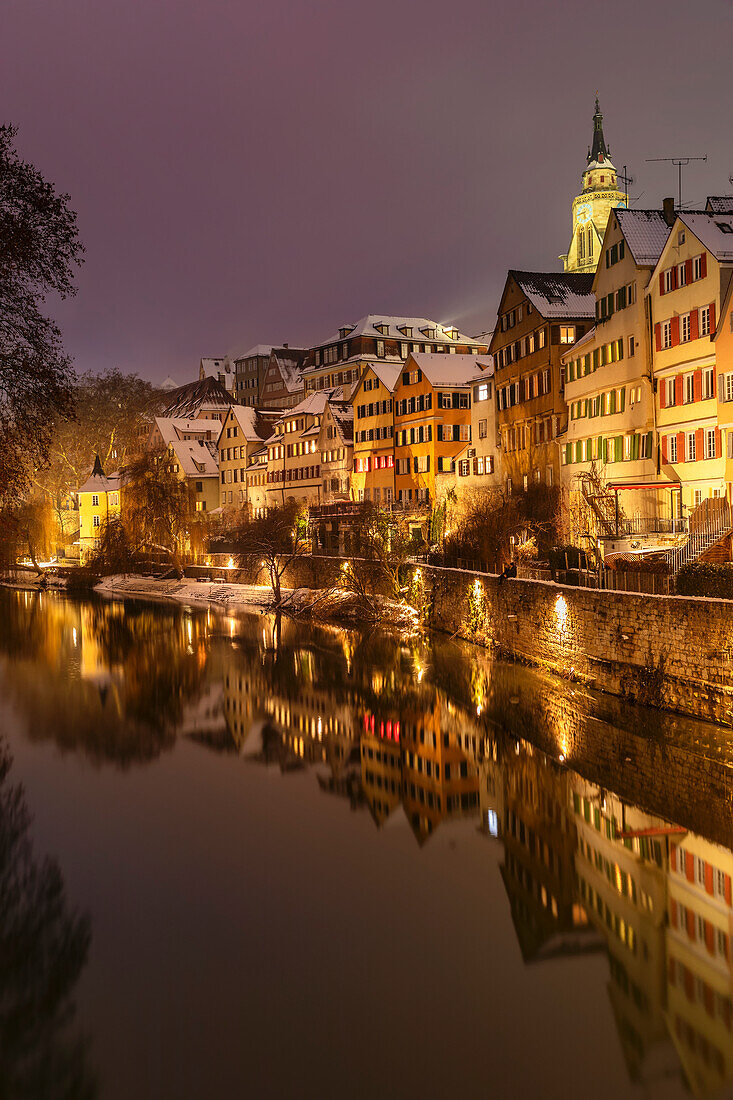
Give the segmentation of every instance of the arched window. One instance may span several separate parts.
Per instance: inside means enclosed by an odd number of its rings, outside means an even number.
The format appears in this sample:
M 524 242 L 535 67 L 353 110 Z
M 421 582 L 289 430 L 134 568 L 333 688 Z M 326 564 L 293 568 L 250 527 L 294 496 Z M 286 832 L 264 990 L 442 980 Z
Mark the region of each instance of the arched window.
M 578 235 L 578 260 L 583 260 L 585 257 L 585 231 L 581 229 Z
M 592 227 L 589 227 L 587 231 L 587 248 L 588 258 L 593 258 L 593 244 Z

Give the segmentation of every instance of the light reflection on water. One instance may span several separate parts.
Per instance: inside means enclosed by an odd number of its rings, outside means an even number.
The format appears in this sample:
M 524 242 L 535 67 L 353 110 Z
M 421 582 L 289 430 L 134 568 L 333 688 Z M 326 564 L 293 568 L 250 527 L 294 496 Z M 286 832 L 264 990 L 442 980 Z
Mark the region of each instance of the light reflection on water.
M 24 745 L 60 750 L 62 759 L 94 764 L 80 782 L 87 788 L 110 767 L 133 784 L 157 760 L 162 792 L 169 801 L 172 780 L 162 766 L 186 745 L 198 747 L 185 782 L 195 779 L 199 814 L 221 801 L 235 765 L 252 802 L 262 794 L 262 777 L 283 776 L 280 785 L 267 784 L 267 814 L 283 818 L 304 804 L 303 779 L 319 801 L 308 801 L 301 858 L 308 858 L 307 839 L 333 861 L 331 871 L 301 904 L 318 923 L 340 904 L 345 859 L 396 923 L 416 919 L 409 892 L 421 888 L 421 858 L 444 836 L 464 877 L 443 870 L 434 880 L 425 945 L 435 977 L 432 1025 L 422 1025 L 432 1039 L 474 1007 L 446 1003 L 452 946 L 440 928 L 441 915 L 472 890 L 477 876 L 492 875 L 487 903 L 492 919 L 508 908 L 515 961 L 499 1005 L 492 1004 L 481 1057 L 461 1063 L 460 1082 L 447 1052 L 440 1092 L 441 1053 L 432 1052 L 428 1068 L 400 1043 L 390 1068 L 404 1095 L 440 1095 L 451 1081 L 460 1089 L 483 1082 L 489 1060 L 499 1095 L 524 1095 L 532 1080 L 549 1097 L 595 1072 L 590 1050 L 603 1050 L 614 1067 L 593 1095 L 722 1095 L 733 1079 L 731 735 L 701 723 L 635 708 L 519 666 L 493 663 L 486 653 L 443 639 L 398 640 L 253 616 L 239 620 L 183 609 L 132 603 L 75 602 L 20 593 L 0 593 L 0 639 L 4 695 L 16 717 L 9 741 L 20 758 Z M 273 993 L 271 972 L 259 976 L 272 1018 L 301 1072 L 269 1065 L 283 1095 L 375 1095 L 367 1074 L 325 1091 L 321 1073 L 295 1053 L 302 1028 L 286 1006 L 305 993 L 292 978 L 288 990 Z M 498 1011 L 516 1024 L 540 1010 L 573 1031 L 574 1066 L 543 1057 L 536 1033 L 524 1037 L 537 1056 L 536 1072 L 500 1061 L 507 1040 L 495 1018 Z M 334 996 L 331 1038 L 322 1038 L 324 1061 L 346 1046 L 344 1018 L 367 1028 L 359 996 L 345 1003 Z M 216 935 L 241 896 L 224 899 L 223 880 L 208 868 L 204 939 Z M 395 895 L 393 849 L 381 847 L 383 881 L 372 865 L 371 841 L 361 822 L 373 833 L 412 838 Z M 118 1095 L 104 1053 L 108 1039 L 98 1019 L 89 1028 L 104 1095 Z M 597 1014 L 577 1015 L 543 984 L 559 977 L 582 1000 L 593 996 Z M 275 897 L 287 889 L 286 871 L 268 852 L 267 889 Z M 393 958 L 387 973 L 391 993 L 414 974 Z M 264 818 L 245 804 L 237 828 L 259 833 Z M 257 1085 L 264 1038 L 247 1051 L 251 1085 Z M 130 1080 L 138 1095 L 157 1095 L 151 1074 L 140 1072 Z M 372 931 L 351 911 L 353 944 L 367 943 Z M 488 945 L 466 926 L 463 947 L 480 956 Z M 182 873 L 201 874 L 195 856 L 175 852 Z M 44 796 L 60 779 L 52 772 L 32 810 L 41 816 Z M 258 899 L 273 924 L 283 919 L 266 894 Z M 164 1042 L 155 1052 L 164 1080 L 170 1072 Z M 235 997 L 221 974 L 216 995 Z M 69 859 L 84 864 L 85 854 L 71 847 Z M 163 981 L 152 966 L 144 983 Z M 335 965 L 328 950 L 320 958 L 325 969 Z M 466 974 L 453 991 L 471 988 Z M 116 979 L 106 974 L 106 998 Z

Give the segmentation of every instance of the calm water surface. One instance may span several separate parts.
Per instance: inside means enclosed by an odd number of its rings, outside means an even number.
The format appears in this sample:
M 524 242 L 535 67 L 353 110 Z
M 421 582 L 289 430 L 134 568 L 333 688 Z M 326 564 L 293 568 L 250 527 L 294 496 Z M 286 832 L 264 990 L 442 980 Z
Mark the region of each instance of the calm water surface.
M 733 1080 L 733 908 L 733 737 L 716 727 L 637 709 L 443 639 L 407 643 L 254 616 L 243 620 L 160 605 L 84 602 L 0 590 L 0 876 L 0 1094 L 3 1098 L 406 1097 L 729 1097 Z

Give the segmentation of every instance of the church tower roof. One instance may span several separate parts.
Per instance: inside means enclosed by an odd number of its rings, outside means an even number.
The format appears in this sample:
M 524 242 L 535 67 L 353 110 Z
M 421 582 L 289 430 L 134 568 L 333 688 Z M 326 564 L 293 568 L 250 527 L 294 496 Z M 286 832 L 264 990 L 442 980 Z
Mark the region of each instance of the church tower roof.
M 595 105 L 595 112 L 593 118 L 594 124 L 594 128 L 592 145 L 589 149 L 587 158 L 588 163 L 595 162 L 602 164 L 605 159 L 610 157 L 610 152 L 606 144 L 603 131 L 603 116 L 600 109 L 598 96 L 596 94 Z

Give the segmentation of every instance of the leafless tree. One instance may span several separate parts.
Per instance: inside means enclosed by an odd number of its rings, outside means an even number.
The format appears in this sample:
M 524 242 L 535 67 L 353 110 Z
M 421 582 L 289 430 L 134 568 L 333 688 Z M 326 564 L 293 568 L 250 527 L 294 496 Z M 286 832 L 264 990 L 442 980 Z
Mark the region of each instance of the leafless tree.
M 288 602 L 282 599 L 282 578 L 295 561 L 311 550 L 305 509 L 296 502 L 290 501 L 281 507 L 272 509 L 265 516 L 253 518 L 240 527 L 233 539 L 237 557 L 241 566 L 255 572 L 264 569 L 272 589 L 275 606 L 281 607 Z

